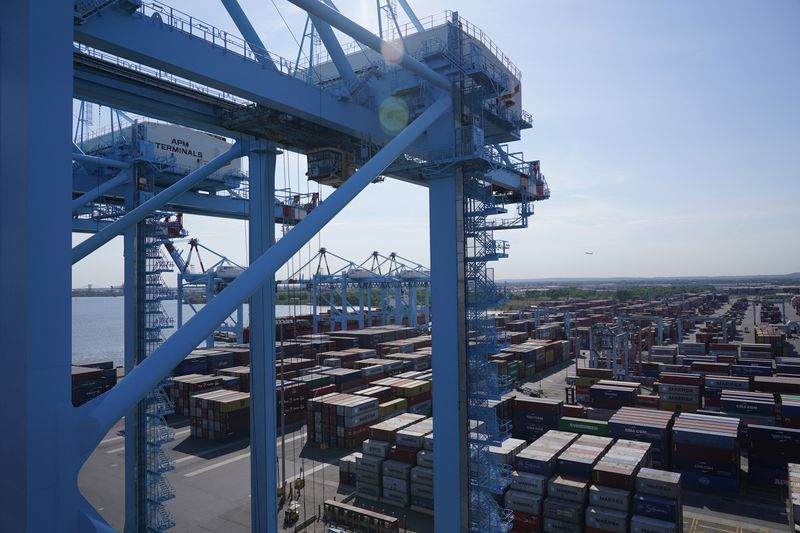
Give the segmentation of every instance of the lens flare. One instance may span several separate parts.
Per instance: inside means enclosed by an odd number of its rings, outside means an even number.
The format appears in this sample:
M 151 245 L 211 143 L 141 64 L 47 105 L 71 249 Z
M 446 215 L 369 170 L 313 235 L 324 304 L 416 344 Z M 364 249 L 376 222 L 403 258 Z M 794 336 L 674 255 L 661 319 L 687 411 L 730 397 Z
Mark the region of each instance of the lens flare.
M 383 42 L 381 45 L 381 54 L 386 62 L 392 64 L 400 64 L 404 53 L 403 47 L 402 43 L 393 43 Z
M 380 104 L 379 109 L 379 118 L 382 129 L 388 134 L 397 134 L 408 125 L 409 119 L 409 110 L 407 105 L 404 100 L 396 97 L 389 97 Z

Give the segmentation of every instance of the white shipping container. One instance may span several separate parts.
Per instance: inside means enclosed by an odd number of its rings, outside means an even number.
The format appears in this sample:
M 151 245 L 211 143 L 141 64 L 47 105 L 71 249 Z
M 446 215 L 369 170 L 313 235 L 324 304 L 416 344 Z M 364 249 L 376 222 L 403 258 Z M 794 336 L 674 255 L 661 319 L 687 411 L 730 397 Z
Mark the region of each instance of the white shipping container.
M 184 127 L 166 124 L 147 122 L 137 124 L 138 132 L 142 141 L 141 150 L 144 156 L 160 162 L 168 162 L 181 169 L 192 171 L 212 160 L 232 147 L 224 138 Z M 236 159 L 213 174 L 209 177 L 220 179 L 224 174 L 241 173 L 241 160 Z

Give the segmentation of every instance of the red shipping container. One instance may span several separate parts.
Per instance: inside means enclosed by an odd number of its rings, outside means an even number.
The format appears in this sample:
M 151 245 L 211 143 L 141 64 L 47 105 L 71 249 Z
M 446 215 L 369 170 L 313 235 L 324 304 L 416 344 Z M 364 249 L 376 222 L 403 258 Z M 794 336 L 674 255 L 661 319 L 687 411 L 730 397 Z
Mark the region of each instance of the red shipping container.
M 527 533 L 537 533 L 541 532 L 542 524 L 542 520 L 539 516 L 519 511 L 514 511 L 513 524 L 512 532 Z
M 587 411 L 585 406 L 579 405 L 563 405 L 563 416 L 566 417 L 582 418 L 586 418 Z
M 660 401 L 660 396 L 642 395 L 637 395 L 636 400 L 637 405 L 644 407 L 653 407 L 658 408 Z
M 387 459 L 395 460 L 415 466 L 416 464 L 416 460 L 417 450 L 413 448 L 402 446 L 394 445 L 389 448 L 387 455 Z
M 333 393 L 337 392 L 336 385 L 334 384 L 330 384 L 316 389 L 312 389 L 309 393 L 309 398 L 315 398 L 323 396 L 327 394 Z
M 668 384 L 691 385 L 701 386 L 703 379 L 699 374 L 688 374 L 670 373 L 662 372 L 659 376 L 658 381 L 662 383 Z

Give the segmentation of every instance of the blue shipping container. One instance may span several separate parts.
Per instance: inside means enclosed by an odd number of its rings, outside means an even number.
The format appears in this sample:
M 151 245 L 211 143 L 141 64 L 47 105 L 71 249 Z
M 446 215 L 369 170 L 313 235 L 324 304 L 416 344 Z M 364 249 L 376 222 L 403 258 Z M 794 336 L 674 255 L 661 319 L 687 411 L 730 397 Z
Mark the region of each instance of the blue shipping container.
M 673 466 L 673 471 L 681 473 L 683 486 L 699 489 L 705 489 L 726 492 L 733 492 L 738 491 L 739 485 L 737 478 L 728 478 L 710 475 L 689 471 L 675 469 Z
M 721 448 L 728 449 L 737 449 L 739 436 L 727 433 L 715 432 L 708 430 L 692 429 L 682 428 L 680 429 L 673 429 L 672 441 L 676 443 L 682 443 Z
M 675 522 L 679 519 L 680 507 L 677 501 L 657 496 L 645 494 L 637 493 L 633 497 L 633 507 L 634 514 L 645 516 L 670 522 Z

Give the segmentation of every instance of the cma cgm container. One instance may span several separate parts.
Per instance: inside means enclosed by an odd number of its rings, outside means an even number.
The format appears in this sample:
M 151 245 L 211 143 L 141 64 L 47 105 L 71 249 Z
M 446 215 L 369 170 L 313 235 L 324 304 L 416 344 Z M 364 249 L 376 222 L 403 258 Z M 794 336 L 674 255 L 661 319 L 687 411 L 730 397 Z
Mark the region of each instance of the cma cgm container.
M 562 414 L 563 402 L 558 400 L 525 397 L 527 396 L 514 396 L 512 407 L 512 435 L 516 438 L 532 440 L 557 427 Z
M 611 438 L 633 440 L 651 444 L 650 450 L 653 467 L 668 469 L 671 463 L 671 429 L 675 415 L 671 412 L 652 409 L 634 408 L 625 407 L 617 411 L 611 418 L 608 425 Z
M 684 413 L 676 418 L 672 431 L 672 471 L 681 473 L 685 485 L 703 489 L 726 491 L 738 491 L 740 468 L 740 446 L 739 441 L 740 419 Z
M 786 485 L 788 478 L 788 464 L 800 462 L 800 429 L 788 428 L 760 425 L 748 425 L 748 432 L 750 445 L 748 465 L 749 469 L 748 482 L 764 485 Z

